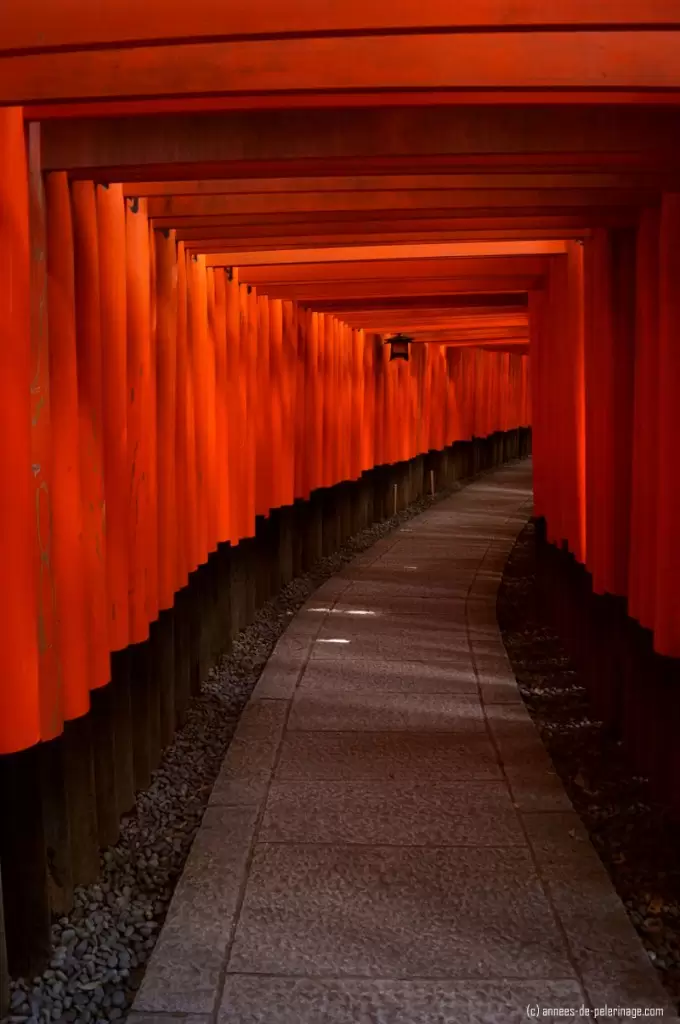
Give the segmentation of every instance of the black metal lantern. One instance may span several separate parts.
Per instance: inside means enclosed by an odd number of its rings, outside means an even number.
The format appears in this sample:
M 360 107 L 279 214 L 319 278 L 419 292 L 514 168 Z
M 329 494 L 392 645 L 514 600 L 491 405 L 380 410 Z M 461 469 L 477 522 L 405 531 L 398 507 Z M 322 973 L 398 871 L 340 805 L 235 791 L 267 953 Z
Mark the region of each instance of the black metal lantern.
M 387 339 L 386 343 L 390 345 L 390 361 L 397 359 L 409 360 L 409 347 L 414 339 L 404 334 L 400 333 Z

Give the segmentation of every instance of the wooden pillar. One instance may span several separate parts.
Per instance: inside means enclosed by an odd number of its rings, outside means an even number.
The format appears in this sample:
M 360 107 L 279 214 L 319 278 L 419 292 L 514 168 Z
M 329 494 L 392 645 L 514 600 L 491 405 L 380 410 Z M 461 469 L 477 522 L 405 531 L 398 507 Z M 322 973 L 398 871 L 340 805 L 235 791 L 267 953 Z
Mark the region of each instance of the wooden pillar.
M 117 788 L 115 725 L 112 694 L 106 685 L 110 679 L 110 640 L 106 552 L 105 497 L 103 427 L 103 396 L 99 252 L 95 187 L 92 182 L 78 181 L 71 184 L 74 242 L 76 338 L 79 414 L 80 466 L 84 551 L 85 608 L 88 634 L 90 689 L 98 691 L 92 695 L 91 728 L 98 844 L 106 846 L 116 841 L 118 835 L 120 806 Z
M 52 521 L 51 498 L 52 476 L 52 441 L 50 419 L 49 352 L 47 313 L 46 213 L 43 176 L 41 164 L 40 125 L 34 122 L 28 126 L 28 179 L 29 189 L 31 344 L 31 455 L 36 531 L 37 608 L 40 710 L 40 735 L 44 741 L 54 738 L 61 732 L 63 717 L 61 670 L 56 639 L 56 598 L 52 560 Z
M 198 565 L 196 486 L 196 453 L 193 376 L 191 366 L 188 334 L 187 259 L 181 242 L 178 247 L 177 330 L 176 455 L 177 459 L 176 480 L 176 503 L 178 519 L 179 551 L 179 584 L 185 586 L 189 575 Z
M 282 304 L 282 344 L 281 417 L 281 446 L 283 466 L 282 477 L 282 491 L 280 499 L 282 505 L 292 505 L 297 494 L 296 486 L 297 436 L 299 419 L 297 411 L 297 400 L 303 401 L 303 395 L 297 391 L 303 382 L 304 363 L 298 352 L 298 321 L 299 311 L 295 302 L 285 300 Z
M 102 419 L 105 497 L 106 503 L 106 547 L 109 641 L 111 650 L 120 651 L 126 647 L 130 639 L 129 618 L 129 548 L 128 525 L 127 338 L 125 209 L 121 186 L 98 185 L 96 189 L 100 294 L 103 398 L 103 415 Z
M 176 562 L 176 551 L 178 544 L 177 502 L 176 498 L 177 488 L 175 438 L 177 408 L 176 393 L 177 371 L 177 253 L 174 232 L 157 230 L 154 237 L 156 257 L 157 360 L 158 516 L 158 566 L 159 608 L 164 611 L 172 607 L 175 592 L 181 584 Z
M 635 314 L 635 240 L 633 232 L 627 229 L 610 232 L 598 228 L 585 244 L 585 291 L 586 509 L 587 567 L 592 573 L 595 593 L 626 594 L 628 576 L 630 490 Z
M 209 532 L 211 525 L 211 466 L 212 458 L 211 437 L 212 433 L 210 391 L 210 344 L 208 336 L 207 297 L 207 282 L 204 262 L 194 255 L 187 259 L 188 335 L 190 374 L 193 384 L 193 402 L 195 429 L 197 571 L 191 582 L 192 603 L 193 691 L 197 693 L 208 667 L 209 652 L 212 641 L 208 578 L 209 574 L 205 567 L 211 547 Z
M 205 467 L 206 489 L 206 533 L 208 554 L 215 551 L 218 543 L 217 518 L 216 447 L 216 396 L 215 392 L 216 368 L 214 317 L 214 279 L 208 275 L 204 256 L 198 256 L 195 268 L 200 290 L 201 301 L 200 312 L 203 319 L 202 334 L 202 373 L 199 394 L 206 411 L 206 434 Z
M 634 417 L 631 492 L 631 543 L 628 588 L 628 613 L 649 630 L 654 627 L 657 552 L 656 547 L 656 519 L 659 464 L 659 297 L 659 249 L 660 215 L 657 209 L 648 208 L 642 212 L 637 239 L 636 323 Z
M 544 371 L 550 378 L 550 402 L 545 412 L 549 417 L 548 437 L 553 440 L 553 449 L 550 453 L 555 500 L 549 525 L 554 540 L 559 544 L 565 542 L 578 561 L 584 563 L 586 554 L 585 515 L 585 389 L 584 373 L 583 246 L 570 242 L 568 254 L 553 261 L 548 295 L 546 352 Z
M 229 510 L 230 520 L 229 539 L 234 547 L 246 533 L 247 505 L 246 452 L 247 382 L 243 368 L 243 349 L 241 293 L 236 270 L 229 268 L 225 275 L 226 353 L 226 389 L 229 396 L 228 409 L 228 480 L 230 505 Z
M 156 537 L 151 535 L 149 493 L 151 412 L 150 407 L 150 376 L 151 372 L 149 250 L 147 224 L 138 199 L 128 199 L 126 207 L 127 352 L 128 496 L 128 522 L 130 642 L 137 645 L 149 638 L 149 613 L 155 597 L 147 591 L 150 585 L 149 563 L 155 554 Z
M 656 532 L 656 578 L 654 620 L 654 647 L 659 654 L 680 658 L 680 546 L 677 541 L 677 527 L 680 520 L 680 482 L 676 468 L 680 429 L 678 398 L 680 394 L 680 249 L 678 245 L 680 226 L 680 193 L 670 193 L 663 196 L 661 213 L 659 268 L 659 345 L 657 371 L 658 391 L 658 451 L 656 501 L 656 523 L 649 523 L 647 528 Z
M 213 277 L 212 286 L 214 296 L 213 323 L 215 353 L 215 461 L 216 483 L 216 519 L 217 541 L 223 543 L 230 541 L 229 410 L 229 405 L 232 398 L 228 389 L 227 319 L 226 276 L 222 269 L 217 269 L 212 272 Z
M 283 405 L 286 386 L 283 344 L 283 309 L 282 300 L 272 299 L 269 304 L 269 369 L 268 392 L 269 396 L 267 429 L 269 442 L 270 508 L 279 508 L 286 503 L 286 479 L 288 468 L 286 459 L 287 455 L 283 446 Z
M 158 528 L 158 450 L 157 427 L 157 321 L 155 245 L 153 239 L 154 232 L 147 215 L 147 200 L 140 204 L 140 211 L 145 221 L 146 263 L 147 268 L 149 321 L 148 327 L 149 343 L 149 371 L 147 420 L 149 424 L 148 455 L 148 502 L 147 506 L 148 526 L 148 533 L 150 540 L 150 555 L 148 565 L 148 582 L 146 590 L 147 612 L 149 624 L 157 619 L 159 611 L 158 586 L 159 567 Z
M 257 516 L 267 516 L 273 504 L 272 497 L 272 477 L 273 463 L 271 443 L 271 422 L 272 418 L 270 368 L 270 304 L 267 296 L 259 294 L 254 312 L 256 320 L 254 363 L 254 377 L 255 385 L 252 396 L 255 431 L 255 474 L 256 504 L 255 511 Z
M 159 737 L 161 750 L 170 740 L 175 730 L 177 711 L 177 698 L 175 690 L 175 616 L 173 607 L 176 593 L 183 583 L 178 565 L 179 535 L 177 509 L 176 440 L 177 396 L 177 292 L 178 279 L 177 248 L 174 231 L 155 231 L 152 236 L 155 256 L 156 372 L 157 456 L 157 498 L 158 600 L 160 612 L 155 638 L 154 656 L 156 660 L 153 669 L 160 683 L 160 708 Z
M 532 372 L 531 385 L 532 421 L 535 433 L 533 457 L 533 511 L 536 518 L 548 519 L 551 515 L 552 505 L 550 498 L 551 468 L 549 445 L 549 431 L 545 413 L 549 407 L 547 346 L 545 316 L 545 295 L 541 292 L 535 291 L 530 293 L 529 300 L 530 344 Z M 464 433 L 469 437 L 469 426 Z
M 16 108 L 0 109 L 0 146 L 4 154 L 0 176 L 0 321 L 4 327 L 0 349 L 0 434 L 6 441 L 0 448 L 0 645 L 3 683 L 0 689 L 0 755 L 0 776 L 0 798 L 3 822 L 12 824 L 0 831 L 0 860 L 4 893 L 0 937 L 0 999 L 6 1000 L 8 967 L 5 952 L 6 934 L 10 945 L 9 968 L 15 973 L 40 967 L 49 942 L 47 882 L 36 750 L 10 754 L 37 743 L 40 737 L 37 573 L 38 553 L 34 485 L 32 479 L 31 388 L 36 342 L 32 354 L 31 331 L 31 281 L 28 173 L 22 109 Z
M 260 398 L 258 391 L 257 362 L 258 354 L 258 323 L 257 294 L 254 287 L 247 285 L 243 289 L 243 298 L 245 305 L 245 315 L 243 326 L 245 333 L 242 337 L 242 369 L 247 383 L 245 460 L 246 466 L 246 476 L 247 512 L 244 537 L 249 538 L 255 536 L 255 519 L 257 512 L 257 494 L 256 483 L 258 440 L 258 414 Z
M 57 606 L 57 636 L 64 681 L 64 717 L 70 719 L 86 714 L 89 708 L 89 670 L 82 518 L 75 309 L 73 239 L 70 196 L 67 177 L 64 172 L 54 172 L 46 178 L 48 253 L 48 297 L 53 475 L 52 501 L 54 536 L 54 563 Z
M 94 183 L 86 181 L 76 181 L 71 186 L 73 213 L 77 369 L 80 449 L 80 472 L 84 547 L 83 554 L 87 632 L 89 648 L 89 674 L 90 688 L 98 688 L 110 680 L 107 576 L 103 436 L 103 402 L 100 295 L 97 215 Z

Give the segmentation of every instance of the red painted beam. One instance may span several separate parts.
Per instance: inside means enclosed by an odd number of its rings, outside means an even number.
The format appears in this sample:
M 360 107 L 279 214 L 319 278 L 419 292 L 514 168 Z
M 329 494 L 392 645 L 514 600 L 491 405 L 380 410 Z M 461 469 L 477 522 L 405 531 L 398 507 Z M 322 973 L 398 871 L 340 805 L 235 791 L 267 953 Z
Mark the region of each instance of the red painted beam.
M 439 244 L 424 244 L 404 246 L 360 246 L 290 250 L 275 250 L 247 253 L 230 253 L 213 255 L 206 258 L 206 265 L 216 267 L 259 265 L 271 266 L 346 262 L 350 263 L 374 260 L 390 260 L 427 259 L 473 257 L 537 255 L 557 255 L 566 253 L 566 243 L 560 240 L 544 241 L 498 241 Z
M 457 294 L 449 293 L 435 296 L 405 296 L 401 294 L 378 297 L 353 298 L 349 297 L 323 300 L 318 300 L 315 304 L 315 310 L 343 317 L 350 313 L 369 311 L 394 312 L 406 310 L 426 310 L 431 308 L 469 311 L 494 308 L 495 310 L 518 309 L 527 309 L 528 303 L 526 293 L 502 293 L 489 292 L 473 294 Z
M 159 98 L 140 100 L 82 100 L 68 103 L 52 102 L 28 104 L 23 108 L 27 120 L 57 120 L 76 119 L 84 116 L 101 118 L 133 117 L 164 114 L 222 112 L 249 110 L 325 109 L 375 107 L 377 98 L 381 108 L 412 106 L 417 107 L 463 105 L 486 106 L 545 106 L 547 102 L 556 107 L 629 106 L 678 106 L 678 90 L 617 90 L 609 92 L 590 90 L 531 91 L 490 89 L 477 92 L 451 89 L 414 91 L 395 90 L 381 93 L 358 91 L 353 92 L 244 95 L 182 97 L 169 99 Z
M 312 93 L 406 90 L 456 90 L 521 89 L 545 92 L 555 89 L 602 90 L 674 90 L 680 88 L 680 32 L 661 30 L 637 31 L 503 32 L 284 38 L 226 42 L 204 42 L 111 49 L 63 51 L 0 57 L 0 102 L 7 105 L 97 99 L 167 98 L 229 94 Z
M 472 256 L 461 258 L 443 258 L 432 260 L 377 260 L 364 263 L 347 262 L 291 265 L 239 267 L 239 280 L 260 287 L 304 285 L 318 282 L 351 283 L 362 281 L 402 282 L 464 280 L 470 277 L 514 275 L 539 276 L 548 271 L 550 257 L 517 255 L 513 256 Z
M 565 173 L 515 173 L 504 171 L 481 173 L 419 174 L 371 175 L 350 174 L 341 176 L 286 178 L 229 178 L 188 181 L 152 181 L 124 184 L 124 195 L 133 197 L 164 198 L 218 196 L 333 192 L 388 191 L 414 192 L 419 190 L 520 189 L 640 189 L 667 188 L 677 183 L 677 175 L 660 167 L 655 171 L 588 172 L 576 169 Z
M 542 287 L 543 279 L 538 275 L 508 275 L 500 274 L 494 278 L 487 276 L 443 279 L 439 281 L 404 280 L 399 282 L 398 289 L 400 295 L 414 297 L 446 296 L 452 294 L 525 293 Z M 319 300 L 336 300 L 384 298 L 395 291 L 395 280 L 376 280 L 378 281 L 336 282 L 298 285 L 294 284 L 266 286 L 268 297 L 293 299 L 316 308 Z
M 351 191 L 240 195 L 153 198 L 149 199 L 149 216 L 160 226 L 191 226 L 194 221 L 198 224 L 228 224 L 231 216 L 330 213 L 388 211 L 434 213 L 447 210 L 484 209 L 540 209 L 566 211 L 571 208 L 651 205 L 656 193 L 650 189 L 540 189 L 492 189 L 389 191 Z
M 674 141 L 680 132 L 680 113 L 673 109 L 595 108 L 585 118 L 580 110 L 566 107 L 557 116 L 550 107 L 504 109 L 465 106 L 449 108 L 284 111 L 99 120 L 89 119 L 45 123 L 42 128 L 43 169 L 69 169 L 84 177 L 118 181 L 187 179 L 227 177 L 290 177 L 349 174 L 514 170 L 521 172 L 658 168 L 663 165 L 669 173 L 680 166 L 680 156 Z
M 543 228 L 467 230 L 431 231 L 422 230 L 417 232 L 401 231 L 361 235 L 356 245 L 376 245 L 385 248 L 407 244 L 455 244 L 460 242 L 507 241 L 535 241 L 544 240 L 561 244 L 566 240 L 588 237 L 590 229 L 565 227 L 557 230 Z M 263 244 L 263 240 L 255 238 L 248 243 L 248 239 L 238 238 L 214 238 L 203 240 L 185 240 L 185 250 L 207 254 L 206 260 L 226 257 L 227 261 L 224 266 L 238 265 L 241 258 L 252 256 L 254 263 L 274 249 L 293 254 L 317 246 L 327 249 L 346 247 L 349 239 L 345 237 L 327 237 L 311 235 L 298 235 L 290 237 L 272 237 L 267 244 Z
M 178 0 L 101 0 L 95 5 L 86 0 L 21 0 L 8 0 L 0 12 L 0 37 L 4 50 L 42 50 L 53 47 L 108 46 L 119 44 L 202 38 L 318 33 L 414 31 L 425 29 L 559 27 L 680 25 L 680 11 L 675 0 L 585 0 L 506 0 L 475 0 L 475 4 L 453 4 L 448 0 L 422 0 L 417 4 L 396 3 L 392 0 L 343 0 L 319 0 L 311 10 L 308 0 L 256 0 L 228 0 L 195 0 L 189 5 Z
M 442 211 L 441 216 L 414 216 L 410 212 L 375 214 L 369 219 L 353 213 L 336 214 L 332 220 L 313 214 L 308 215 L 233 217 L 227 225 L 194 221 L 191 227 L 177 226 L 177 236 L 179 240 L 208 242 L 212 239 L 231 240 L 247 238 L 252 240 L 285 237 L 292 241 L 313 235 L 344 243 L 361 240 L 364 232 L 381 233 L 396 229 L 414 231 L 420 234 L 438 230 L 475 230 L 477 239 L 486 240 L 488 230 L 516 227 L 530 231 L 541 227 L 554 229 L 553 238 L 561 238 L 563 228 L 572 227 L 580 232 L 589 227 L 601 226 L 636 225 L 640 211 L 614 207 L 607 209 L 594 207 L 574 210 L 567 216 L 541 209 L 489 210 L 466 210 L 461 217 L 452 216 L 452 211 Z M 156 227 L 172 227 L 176 222 L 168 218 L 168 224 L 156 221 Z

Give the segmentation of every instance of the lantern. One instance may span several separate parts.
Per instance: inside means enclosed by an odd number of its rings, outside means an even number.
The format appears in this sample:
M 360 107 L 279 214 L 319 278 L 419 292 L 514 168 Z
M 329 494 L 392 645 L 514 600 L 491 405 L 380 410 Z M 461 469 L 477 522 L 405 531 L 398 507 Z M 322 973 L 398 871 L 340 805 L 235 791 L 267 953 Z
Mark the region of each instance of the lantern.
M 397 359 L 409 360 L 409 346 L 414 339 L 404 334 L 400 333 L 387 339 L 386 343 L 390 345 L 390 361 Z

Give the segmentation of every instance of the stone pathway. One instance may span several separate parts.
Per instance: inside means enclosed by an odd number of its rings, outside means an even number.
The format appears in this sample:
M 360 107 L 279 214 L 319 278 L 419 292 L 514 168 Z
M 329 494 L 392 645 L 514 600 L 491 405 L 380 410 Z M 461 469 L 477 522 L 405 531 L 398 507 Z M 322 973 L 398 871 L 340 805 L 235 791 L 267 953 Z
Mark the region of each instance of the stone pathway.
M 381 541 L 320 588 L 293 620 L 264 670 L 233 739 L 129 1022 L 153 1024 L 513 1024 L 537 1015 L 539 1020 L 595 1019 L 594 1008 L 665 1008 L 665 1020 L 676 1020 L 629 920 L 563 789 L 521 700 L 496 623 L 496 590 L 510 549 L 530 510 L 530 464 L 522 463 L 486 476 Z

